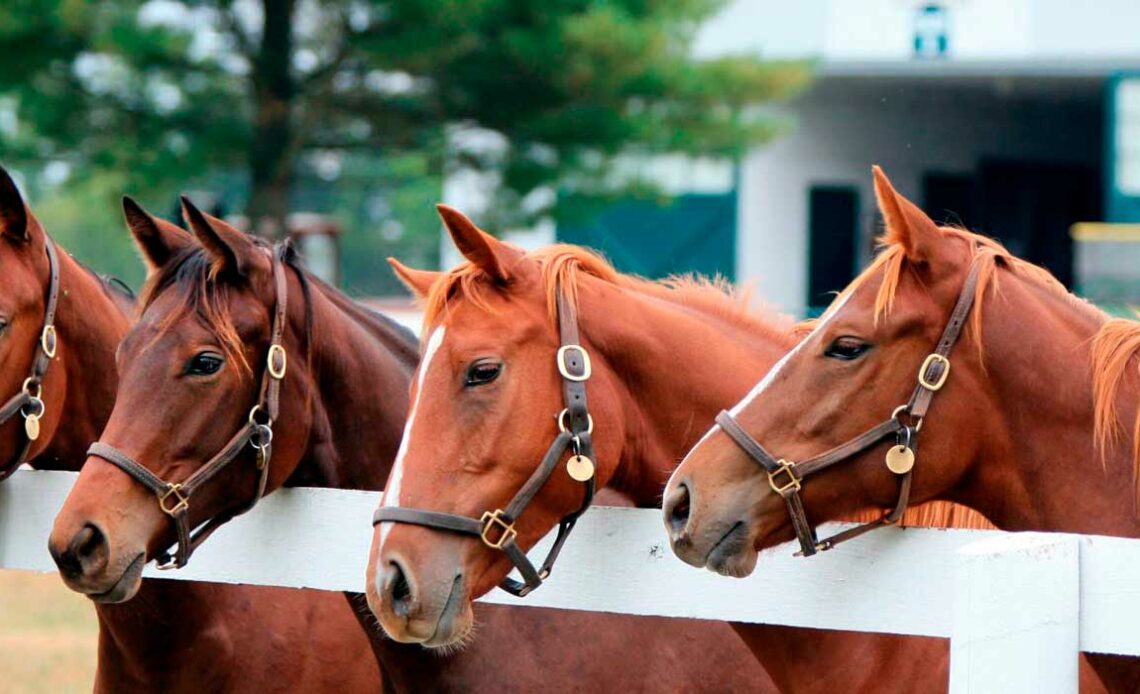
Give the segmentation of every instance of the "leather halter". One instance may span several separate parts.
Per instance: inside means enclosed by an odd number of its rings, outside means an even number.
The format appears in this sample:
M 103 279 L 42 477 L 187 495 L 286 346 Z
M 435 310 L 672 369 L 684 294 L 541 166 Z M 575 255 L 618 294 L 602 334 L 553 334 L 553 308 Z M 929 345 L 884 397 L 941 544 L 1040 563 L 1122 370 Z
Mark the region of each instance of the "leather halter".
M 57 253 L 53 242 L 45 236 L 45 246 L 49 264 L 49 280 L 43 326 L 40 333 L 30 374 L 24 381 L 20 391 L 0 407 L 0 425 L 4 424 L 18 413 L 24 418 L 23 443 L 6 466 L 0 469 L 0 482 L 12 475 L 24 461 L 33 443 L 39 436 L 40 425 L 39 421 L 46 409 L 42 396 L 43 377 L 58 348 L 58 338 L 54 323 L 60 290 L 60 274 Z
M 560 431 L 549 447 L 535 471 L 505 507 L 484 512 L 479 519 L 450 513 L 398 507 L 381 506 L 374 514 L 373 526 L 385 522 L 407 523 L 477 537 L 489 548 L 504 552 L 523 578 L 522 583 L 507 576 L 499 586 L 504 590 L 519 597 L 524 597 L 538 587 L 548 577 L 565 542 L 581 514 L 588 508 L 594 496 L 596 479 L 592 469 L 588 479 L 583 480 L 584 496 L 579 508 L 559 521 L 556 538 L 540 568 L 536 569 L 516 541 L 515 523 L 552 475 L 567 449 L 574 455 L 594 460 L 591 436 L 594 424 L 588 412 L 585 386 L 592 373 L 589 355 L 581 345 L 575 312 L 559 288 L 557 303 L 561 345 L 556 355 L 556 363 L 562 382 L 565 408 L 555 415 Z
M 953 311 L 934 352 L 928 355 L 919 369 L 918 382 L 908 402 L 896 408 L 886 420 L 835 448 L 798 463 L 776 458 L 741 427 L 732 414 L 723 410 L 715 420 L 730 438 L 766 471 L 771 489 L 784 499 L 801 549 L 798 555 L 809 556 L 861 535 L 875 528 L 896 523 L 908 507 L 913 470 L 913 457 L 918 435 L 935 394 L 944 386 L 950 371 L 949 355 L 958 340 L 973 305 L 981 266 L 976 259 L 972 264 Z M 821 541 L 817 540 L 815 528 L 808 521 L 800 495 L 802 484 L 807 477 L 825 470 L 873 447 L 892 435 L 896 437 L 897 448 L 906 448 L 911 458 L 911 466 L 899 474 L 901 479 L 899 496 L 894 508 L 878 519 L 841 532 Z M 901 415 L 906 415 L 910 423 L 903 424 Z
M 118 467 L 157 496 L 160 509 L 170 517 L 177 531 L 177 552 L 172 555 L 168 550 L 156 558 L 156 568 L 163 570 L 183 567 L 188 563 L 191 553 L 218 527 L 253 508 L 264 494 L 272 452 L 273 426 L 278 414 L 280 389 L 287 370 L 287 356 L 282 340 L 286 325 L 287 303 L 287 283 L 282 261 L 273 253 L 272 262 L 276 298 L 271 330 L 271 339 L 261 380 L 258 400 L 249 413 L 247 423 L 238 430 L 217 454 L 183 481 L 177 483 L 163 480 L 137 461 L 113 446 L 100 441 L 89 446 L 88 455 L 102 458 Z M 256 451 L 255 465 L 260 474 L 256 491 L 250 503 L 237 511 L 222 513 L 209 519 L 195 529 L 191 527 L 189 517 L 190 502 L 194 493 L 240 456 L 247 443 Z

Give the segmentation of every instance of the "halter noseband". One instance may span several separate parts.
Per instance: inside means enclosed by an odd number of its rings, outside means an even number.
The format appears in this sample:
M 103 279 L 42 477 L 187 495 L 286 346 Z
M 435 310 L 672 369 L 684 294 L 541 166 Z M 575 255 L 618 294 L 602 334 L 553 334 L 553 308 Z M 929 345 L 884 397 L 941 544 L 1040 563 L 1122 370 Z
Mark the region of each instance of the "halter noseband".
M 273 425 L 278 414 L 281 383 L 286 374 L 287 356 L 282 340 L 286 324 L 287 302 L 287 282 L 282 262 L 274 252 L 272 259 L 276 304 L 271 329 L 271 340 L 261 381 L 259 399 L 251 410 L 246 424 L 240 428 L 216 455 L 180 483 L 165 481 L 138 462 L 113 446 L 102 442 L 92 443 L 87 455 L 101 458 L 115 465 L 156 495 L 160 509 L 171 518 L 177 532 L 177 552 L 172 556 L 169 549 L 157 558 L 156 568 L 163 570 L 183 567 L 187 564 L 191 554 L 218 527 L 253 508 L 264 494 L 272 451 Z M 190 500 L 196 490 L 214 477 L 240 455 L 247 443 L 256 450 L 256 467 L 260 474 L 255 495 L 249 504 L 237 511 L 220 514 L 209 519 L 195 530 L 190 526 L 189 513 Z
M 57 252 L 53 242 L 45 236 L 45 246 L 49 263 L 49 281 L 43 326 L 36 347 L 36 352 L 30 374 L 24 381 L 20 391 L 0 407 L 0 426 L 19 413 L 24 419 L 24 441 L 8 464 L 0 470 L 0 482 L 12 475 L 23 462 L 33 443 L 40 436 L 40 421 L 46 410 L 42 397 L 43 378 L 50 363 L 57 353 L 58 339 L 54 322 L 60 290 L 60 276 Z
M 407 523 L 477 537 L 489 548 L 504 552 L 523 578 L 522 582 L 506 577 L 500 585 L 503 590 L 522 598 L 538 587 L 548 577 L 565 542 L 579 517 L 589 507 L 595 492 L 594 456 L 591 438 L 593 423 L 588 411 L 585 386 L 592 373 L 589 355 L 581 345 L 575 312 L 559 288 L 557 303 L 561 345 L 556 354 L 556 363 L 561 378 L 565 408 L 555 415 L 560 432 L 548 448 L 539 465 L 506 507 L 484 512 L 480 518 L 427 510 L 382 506 L 374 513 L 373 526 L 385 522 Z M 540 568 L 536 569 L 516 541 L 515 523 L 549 479 L 568 448 L 573 453 L 566 466 L 572 478 L 584 484 L 584 498 L 579 508 L 559 521 L 556 538 Z
M 771 489 L 784 499 L 801 549 L 798 554 L 809 556 L 861 535 L 875 528 L 896 523 L 908 507 L 917 437 L 935 394 L 944 386 L 950 371 L 949 355 L 958 340 L 973 305 L 981 265 L 976 259 L 972 264 L 953 311 L 934 352 L 928 355 L 919 369 L 916 388 L 908 402 L 896 408 L 885 421 L 840 445 L 807 460 L 798 463 L 774 457 L 753 437 L 746 432 L 729 412 L 723 410 L 715 420 L 730 438 L 766 471 Z M 801 487 L 806 478 L 873 447 L 892 435 L 896 436 L 896 446 L 889 449 L 886 459 L 887 468 L 901 477 L 899 497 L 893 509 L 878 519 L 841 532 L 819 542 L 814 528 L 807 519 L 800 494 Z M 900 417 L 905 414 L 911 424 L 904 424 Z

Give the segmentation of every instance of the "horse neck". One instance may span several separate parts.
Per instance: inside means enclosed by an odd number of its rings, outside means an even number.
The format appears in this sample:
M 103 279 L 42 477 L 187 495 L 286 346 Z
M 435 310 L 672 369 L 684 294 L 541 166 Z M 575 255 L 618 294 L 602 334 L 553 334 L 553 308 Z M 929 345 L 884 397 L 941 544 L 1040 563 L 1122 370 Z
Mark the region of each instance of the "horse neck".
M 45 447 L 34 455 L 32 464 L 39 469 L 78 470 L 84 460 L 87 446 L 97 439 L 110 414 L 114 403 L 117 385 L 115 350 L 130 326 L 128 302 L 116 302 L 97 277 L 83 268 L 62 250 L 58 255 L 60 271 L 60 295 L 55 321 L 59 342 L 59 355 L 50 365 L 45 375 L 45 392 L 60 400 L 47 405 L 59 408 L 59 418 Z
M 417 357 L 416 344 L 401 334 L 394 323 L 355 304 L 325 285 L 313 282 L 311 296 L 313 328 L 310 352 L 299 357 L 308 360 L 312 381 L 311 426 L 305 453 L 290 483 L 339 488 L 379 490 L 383 488 L 398 447 L 407 408 L 408 388 Z
M 1140 535 L 1140 526 L 1135 513 L 1131 436 L 1103 453 L 1095 445 L 1091 345 L 1106 316 L 1092 307 L 1060 296 L 1053 290 L 1016 277 L 1002 277 L 1001 294 L 991 294 L 984 309 L 983 349 L 985 368 L 977 387 L 990 390 L 989 400 L 996 403 L 994 414 L 979 410 L 970 414 L 981 443 L 963 484 L 952 497 L 985 512 L 999 527 L 1006 529 L 1033 529 L 1132 536 Z M 1130 395 L 1122 392 L 1119 404 L 1123 421 L 1132 423 L 1138 401 L 1135 381 Z M 927 428 L 938 426 L 937 401 L 927 424 Z M 975 350 L 973 343 L 958 348 Z
M 640 506 L 658 506 L 662 488 L 683 454 L 710 428 L 717 412 L 742 398 L 752 384 L 794 345 L 788 326 L 763 327 L 587 277 L 580 288 L 579 321 L 584 342 L 612 372 L 612 386 L 618 394 L 620 422 L 599 422 L 597 426 L 621 433 L 619 463 L 610 486 L 632 497 Z M 684 401 L 685 407 L 666 406 Z

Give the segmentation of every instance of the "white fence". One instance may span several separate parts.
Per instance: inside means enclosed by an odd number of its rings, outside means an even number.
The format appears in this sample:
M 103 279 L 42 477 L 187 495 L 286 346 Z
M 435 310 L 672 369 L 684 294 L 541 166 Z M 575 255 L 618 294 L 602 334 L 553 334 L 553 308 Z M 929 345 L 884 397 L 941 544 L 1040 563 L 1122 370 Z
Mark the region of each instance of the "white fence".
M 570 539 L 548 584 L 523 601 L 496 590 L 483 600 L 497 603 L 946 637 L 951 638 L 951 685 L 953 692 L 982 691 L 1020 692 L 1077 691 L 1077 650 L 1140 656 L 1140 540 L 1042 533 L 1008 534 L 995 531 L 882 529 L 810 559 L 793 558 L 791 544 L 763 553 L 752 577 L 739 581 L 682 565 L 667 547 L 659 511 L 600 507 L 589 510 Z M 149 566 L 145 575 L 171 579 L 361 591 L 371 535 L 370 519 L 379 497 L 375 493 L 294 488 L 273 493 L 253 511 L 222 528 L 197 552 L 189 568 L 157 573 Z M 55 571 L 45 545 L 53 520 L 75 478 L 75 473 L 21 471 L 0 486 L 0 569 Z

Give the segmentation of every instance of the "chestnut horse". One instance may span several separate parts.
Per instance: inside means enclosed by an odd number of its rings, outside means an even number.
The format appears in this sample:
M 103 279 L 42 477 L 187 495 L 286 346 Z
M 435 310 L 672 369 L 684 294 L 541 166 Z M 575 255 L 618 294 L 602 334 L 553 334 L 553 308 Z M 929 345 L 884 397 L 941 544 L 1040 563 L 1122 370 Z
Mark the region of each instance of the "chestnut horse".
M 808 516 L 819 523 L 858 508 L 893 506 L 901 489 L 898 476 L 882 463 L 891 444 L 910 449 L 913 468 L 912 500 L 948 499 L 978 509 L 1002 529 L 1140 536 L 1135 500 L 1140 382 L 1137 372 L 1140 324 L 1111 319 L 1089 303 L 1074 298 L 1047 271 L 1014 257 L 993 240 L 957 228 L 942 228 L 892 188 L 884 173 L 874 168 L 875 191 L 887 226 L 883 254 L 836 299 L 812 333 L 756 386 L 686 457 L 667 486 L 664 513 L 673 549 L 685 562 L 739 576 L 752 571 L 759 550 L 794 537 L 785 502 L 770 487 L 766 473 L 723 429 L 734 422 L 765 449 L 789 461 L 839 459 L 815 476 L 811 465 L 790 465 Z M 1136 660 L 1089 654 L 1088 659 L 1111 691 L 1137 691 L 1140 673 Z M 847 445 L 868 430 L 892 431 Z
M 743 385 L 762 375 L 798 342 L 792 323 L 750 313 L 719 285 L 689 280 L 655 283 L 619 274 L 601 258 L 574 246 L 554 246 L 527 254 L 482 232 L 456 210 L 440 207 L 454 243 L 469 261 L 446 274 L 413 270 L 392 261 L 401 279 L 426 301 L 426 353 L 417 375 L 415 397 L 397 464 L 380 510 L 367 575 L 368 600 L 385 630 L 396 640 L 444 645 L 464 639 L 472 622 L 472 601 L 500 584 L 514 566 L 507 553 L 488 547 L 504 529 L 523 550 L 530 547 L 583 504 L 583 486 L 559 463 L 524 510 L 493 530 L 491 543 L 419 522 L 421 511 L 446 514 L 460 523 L 492 509 L 504 509 L 520 488 L 533 486 L 532 476 L 560 431 L 554 416 L 564 407 L 562 380 L 555 365 L 564 315 L 572 312 L 583 350 L 589 355 L 588 412 L 582 429 L 592 428 L 596 482 L 624 493 L 642 507 L 657 507 L 670 470 L 721 408 L 743 395 Z M 783 691 L 934 691 L 946 687 L 948 649 L 945 640 L 741 624 L 736 629 Z
M 131 225 L 152 270 L 143 294 L 141 317 L 120 347 L 121 381 L 114 411 L 53 528 L 51 547 L 69 586 L 104 601 L 126 601 L 138 590 L 141 566 L 177 540 L 175 516 L 185 511 L 189 528 L 234 515 L 264 492 L 295 484 L 380 490 L 394 460 L 406 412 L 410 377 L 418 357 L 414 337 L 393 323 L 358 306 L 296 265 L 287 247 L 274 251 L 187 203 L 183 209 L 198 242 L 153 224 Z M 447 655 L 376 638 L 372 644 L 388 685 L 406 691 L 527 689 L 581 683 L 617 690 L 648 689 L 643 669 L 627 667 L 626 648 L 637 648 L 663 685 L 695 689 L 720 672 L 732 672 L 725 688 L 743 690 L 765 677 L 743 648 L 723 644 L 721 625 L 581 613 L 487 607 L 480 636 L 467 650 Z M 247 427 L 253 403 L 264 405 L 274 432 L 262 491 L 256 451 L 249 447 L 198 487 L 184 486 L 166 499 L 167 514 L 143 480 L 186 480 Z M 283 645 L 295 637 L 307 655 L 325 659 L 348 674 L 362 667 L 360 650 L 321 642 L 268 625 L 260 642 L 274 654 L 292 655 Z M 264 688 L 265 681 L 240 675 L 243 662 L 226 662 L 240 682 L 207 683 L 209 688 Z M 343 598 L 327 618 L 311 614 L 313 629 L 346 629 Z M 278 412 L 266 403 L 263 371 L 279 381 Z M 154 626 L 169 619 L 162 605 L 152 605 L 139 617 Z M 377 689 L 363 679 L 344 685 L 349 692 Z M 327 683 L 301 683 L 291 689 L 332 689 Z M 683 653 L 701 654 L 693 663 L 678 656 Z M 179 551 L 175 564 L 190 559 Z M 280 612 L 295 611 L 283 602 Z
M 379 684 L 375 665 L 369 663 L 368 643 L 355 628 L 355 619 L 340 597 L 321 592 L 146 580 L 131 605 L 95 604 L 99 627 L 95 692 L 239 690 L 243 684 L 262 692 L 267 684 L 330 686 L 363 681 Z M 41 432 L 24 458 L 35 468 L 78 471 L 91 441 L 97 439 L 113 408 L 117 383 L 115 349 L 129 328 L 135 302 L 128 293 L 101 279 L 62 252 L 56 252 L 60 290 L 54 323 L 58 348 L 43 375 Z M 47 246 L 54 243 L 25 204 L 5 171 L 0 167 L 0 262 L 6 275 L 0 296 L 3 331 L 0 340 L 0 360 L 5 366 L 0 393 L 17 393 L 32 363 L 43 324 L 50 277 Z M 3 426 L 0 460 L 12 462 L 26 439 L 23 423 Z M 331 645 L 365 658 L 337 662 L 319 654 L 316 645 Z M 268 653 L 267 629 L 296 646 Z M 140 214 L 130 199 L 123 201 L 129 218 Z M 352 675 L 359 671 L 371 674 L 367 680 Z M 168 224 L 169 233 L 189 235 Z M 309 674 L 296 677 L 298 666 Z M 338 622 L 348 629 L 332 629 Z

